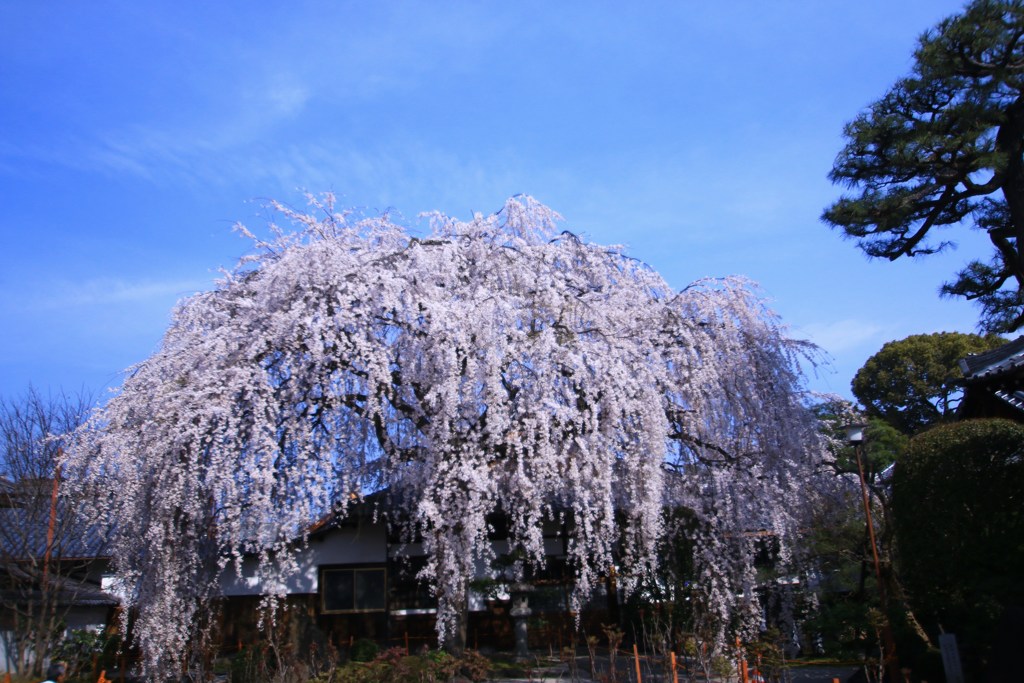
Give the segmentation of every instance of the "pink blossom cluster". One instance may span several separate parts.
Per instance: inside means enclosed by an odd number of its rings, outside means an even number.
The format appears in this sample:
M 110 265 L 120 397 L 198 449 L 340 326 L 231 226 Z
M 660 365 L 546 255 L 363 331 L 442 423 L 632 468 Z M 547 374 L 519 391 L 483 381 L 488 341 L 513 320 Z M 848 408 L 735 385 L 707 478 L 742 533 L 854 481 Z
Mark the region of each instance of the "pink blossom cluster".
M 664 510 L 682 507 L 691 510 L 697 587 L 720 643 L 733 616 L 756 620 L 750 531 L 767 531 L 780 539 L 784 562 L 799 519 L 801 499 L 824 451 L 806 405 L 799 365 L 809 348 L 790 339 L 747 281 L 706 279 L 676 292 L 652 269 L 616 248 L 589 243 L 557 228 L 558 214 L 528 197 L 511 198 L 498 213 L 465 221 L 433 214 L 428 235 L 416 237 L 386 216 L 366 218 L 335 211 L 332 197 L 311 198 L 310 213 L 274 205 L 291 227 L 278 228 L 213 289 L 181 302 L 158 352 L 131 370 L 119 393 L 99 410 L 67 457 L 77 485 L 95 487 L 99 509 L 116 527 L 115 558 L 129 606 L 138 613 L 133 633 L 151 671 L 180 671 L 182 654 L 210 633 L 206 606 L 217 596 L 223 572 L 238 571 L 243 556 L 258 557 L 263 585 L 284 589 L 304 528 L 329 510 L 343 515 L 351 500 L 386 487 L 404 501 L 406 522 L 422 541 L 429 560 L 424 573 L 439 595 L 438 629 L 442 637 L 456 625 L 472 577 L 493 555 L 488 516 L 500 510 L 509 520 L 510 543 L 531 563 L 544 563 L 543 521 L 572 519 L 566 552 L 575 576 L 574 603 L 579 606 L 613 565 L 628 589 L 656 570 L 660 543 L 675 532 Z

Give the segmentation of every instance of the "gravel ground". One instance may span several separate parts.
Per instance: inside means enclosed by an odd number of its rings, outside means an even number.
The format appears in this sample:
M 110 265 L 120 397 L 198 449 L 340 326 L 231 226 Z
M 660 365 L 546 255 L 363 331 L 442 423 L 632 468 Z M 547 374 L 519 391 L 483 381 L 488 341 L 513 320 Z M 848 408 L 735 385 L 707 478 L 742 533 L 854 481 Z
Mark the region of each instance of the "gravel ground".
M 832 683 L 836 679 L 844 683 L 857 671 L 856 667 L 823 667 L 815 666 L 794 668 L 787 672 L 787 678 L 783 679 L 785 683 Z M 511 678 L 501 678 L 493 679 L 493 683 L 572 683 L 573 680 L 564 666 L 559 666 L 536 671 L 532 676 Z M 578 683 L 593 683 L 584 664 L 579 671 Z M 667 683 L 662 677 L 644 674 L 643 683 Z M 620 667 L 620 681 L 634 681 L 631 669 L 628 674 Z M 712 683 L 736 683 L 736 676 L 731 678 L 713 679 Z M 688 683 L 684 677 L 680 676 L 679 683 Z

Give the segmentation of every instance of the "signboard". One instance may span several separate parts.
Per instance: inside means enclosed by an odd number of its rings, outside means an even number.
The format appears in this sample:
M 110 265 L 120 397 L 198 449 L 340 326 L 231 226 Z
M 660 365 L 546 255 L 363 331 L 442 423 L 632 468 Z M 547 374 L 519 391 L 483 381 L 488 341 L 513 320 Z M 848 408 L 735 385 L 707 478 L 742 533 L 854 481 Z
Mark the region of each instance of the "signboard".
M 939 635 L 939 644 L 947 683 L 964 683 L 964 679 L 955 634 L 947 633 Z

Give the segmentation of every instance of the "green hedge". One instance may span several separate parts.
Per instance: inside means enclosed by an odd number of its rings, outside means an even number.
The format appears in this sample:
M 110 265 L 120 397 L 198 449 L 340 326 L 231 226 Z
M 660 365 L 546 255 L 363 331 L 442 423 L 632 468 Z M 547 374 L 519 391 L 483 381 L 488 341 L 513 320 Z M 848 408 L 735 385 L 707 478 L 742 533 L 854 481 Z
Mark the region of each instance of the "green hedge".
M 985 660 L 997 621 L 1007 606 L 1024 604 L 1024 425 L 1006 420 L 991 419 L 966 421 L 937 427 L 915 437 L 896 467 L 893 484 L 893 506 L 899 574 L 910 603 L 923 627 L 935 638 L 941 630 L 956 633 L 966 659 L 977 665 Z

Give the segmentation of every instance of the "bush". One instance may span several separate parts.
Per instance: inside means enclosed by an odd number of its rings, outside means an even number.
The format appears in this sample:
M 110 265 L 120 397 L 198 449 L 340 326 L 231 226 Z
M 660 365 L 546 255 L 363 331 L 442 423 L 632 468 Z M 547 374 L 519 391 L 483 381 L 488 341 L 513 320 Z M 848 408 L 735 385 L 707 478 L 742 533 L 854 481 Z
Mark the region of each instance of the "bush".
M 362 638 L 355 641 L 351 647 L 350 656 L 351 660 L 357 662 L 369 662 L 373 660 L 377 657 L 379 650 L 378 645 L 372 640 L 366 638 Z
M 54 650 L 51 657 L 53 661 L 64 661 L 67 665 L 67 679 L 74 679 L 91 669 L 94 657 L 105 668 L 100 660 L 108 646 L 110 639 L 101 632 L 84 629 L 71 631 Z
M 477 652 L 466 650 L 458 661 L 458 672 L 472 681 L 476 682 L 485 680 L 489 677 L 492 666 L 490 660 Z
M 434 651 L 419 655 L 406 655 L 403 648 L 392 648 L 379 653 L 372 661 L 351 661 L 332 671 L 312 679 L 310 683 L 442 683 L 448 681 L 456 674 L 460 674 L 474 681 L 485 681 L 492 669 L 489 660 L 477 653 L 468 651 L 458 659 L 444 652 Z
M 245 647 L 231 660 L 230 679 L 232 683 L 258 683 L 269 678 L 271 668 L 268 664 L 266 649 L 258 645 Z
M 1006 606 L 1024 604 L 1024 583 L 1020 579 L 1020 567 L 1024 565 L 1024 425 L 1003 419 L 971 420 L 938 427 L 916 436 L 896 468 L 893 486 L 893 506 L 900 575 L 909 600 L 922 625 L 934 639 L 941 629 L 957 634 L 965 660 L 983 661 L 996 632 L 995 626 Z

